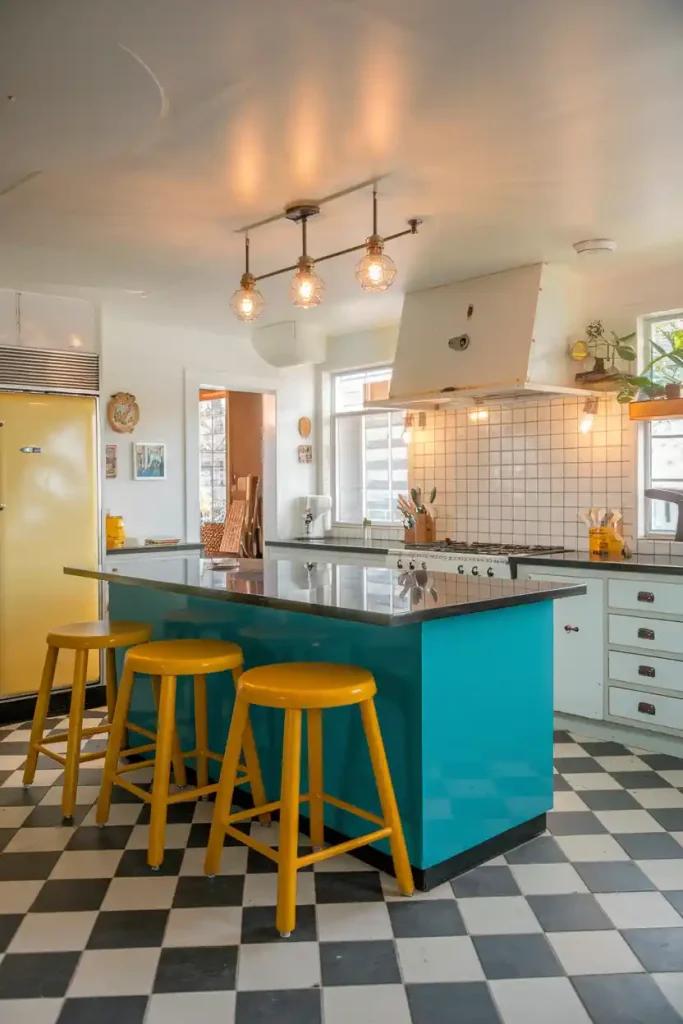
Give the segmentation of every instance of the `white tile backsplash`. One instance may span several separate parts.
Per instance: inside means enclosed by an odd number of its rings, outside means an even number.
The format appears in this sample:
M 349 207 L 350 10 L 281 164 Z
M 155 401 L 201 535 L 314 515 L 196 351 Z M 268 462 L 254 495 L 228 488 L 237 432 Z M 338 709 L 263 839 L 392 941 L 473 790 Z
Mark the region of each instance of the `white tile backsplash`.
M 578 514 L 591 506 L 607 506 L 623 513 L 625 535 L 633 547 L 636 530 L 636 504 L 635 425 L 630 422 L 627 408 L 619 405 L 612 396 L 601 397 L 591 432 L 583 434 L 578 430 L 584 399 L 562 398 L 529 400 L 492 407 L 487 421 L 473 423 L 465 410 L 428 413 L 426 429 L 415 430 L 411 453 L 412 479 L 426 491 L 435 483 L 439 491 L 436 502 L 439 513 L 436 525 L 438 539 L 448 536 L 461 540 L 556 544 L 588 551 L 588 533 Z M 669 550 L 669 541 L 656 541 L 656 550 Z

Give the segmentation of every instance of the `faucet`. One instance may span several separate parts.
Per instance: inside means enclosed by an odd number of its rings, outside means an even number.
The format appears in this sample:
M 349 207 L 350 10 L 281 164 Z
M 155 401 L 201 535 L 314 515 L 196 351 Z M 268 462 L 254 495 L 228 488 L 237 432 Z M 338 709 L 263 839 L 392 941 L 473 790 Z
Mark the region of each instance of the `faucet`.
M 675 539 L 676 542 L 683 542 L 683 516 L 682 512 L 683 500 L 683 490 L 671 490 L 655 488 L 650 488 L 645 490 L 645 496 L 651 499 L 660 500 L 675 504 L 678 510 L 677 525 Z

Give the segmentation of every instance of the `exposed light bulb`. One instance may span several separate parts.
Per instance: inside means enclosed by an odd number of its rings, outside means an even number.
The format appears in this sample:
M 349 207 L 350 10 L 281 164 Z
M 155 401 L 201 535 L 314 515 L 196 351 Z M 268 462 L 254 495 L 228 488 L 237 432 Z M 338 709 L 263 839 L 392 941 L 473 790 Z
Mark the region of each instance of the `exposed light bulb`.
M 469 412 L 469 417 L 471 421 L 476 422 L 487 421 L 489 414 L 487 409 L 477 406 Z
M 303 308 L 312 308 L 317 306 L 321 303 L 324 291 L 324 283 L 314 270 L 314 261 L 307 257 L 301 257 L 297 265 L 298 269 L 290 285 L 290 296 L 294 305 Z
M 579 423 L 579 432 L 586 433 L 590 432 L 593 426 L 595 416 L 598 410 L 598 398 L 589 398 L 585 403 L 581 419 Z
M 235 291 L 230 301 L 230 306 L 235 317 L 244 322 L 254 321 L 261 313 L 265 305 L 263 297 L 255 285 L 255 279 L 250 273 L 246 273 L 241 277 L 240 288 Z
M 374 292 L 384 291 L 390 287 L 396 277 L 397 269 L 393 260 L 383 252 L 384 243 L 380 235 L 373 235 L 368 238 L 366 243 L 367 249 L 366 254 L 357 264 L 355 274 L 360 285 L 365 291 Z

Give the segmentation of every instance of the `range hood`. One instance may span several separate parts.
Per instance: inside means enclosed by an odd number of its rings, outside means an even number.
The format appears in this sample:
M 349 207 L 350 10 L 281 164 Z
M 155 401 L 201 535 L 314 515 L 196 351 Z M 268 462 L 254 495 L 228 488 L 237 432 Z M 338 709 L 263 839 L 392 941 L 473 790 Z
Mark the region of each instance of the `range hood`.
M 591 393 L 576 386 L 574 379 L 576 367 L 568 355 L 568 342 L 577 325 L 577 288 L 570 270 L 558 265 L 536 264 L 406 295 L 402 315 L 388 399 L 366 402 L 368 408 L 422 409 L 459 406 L 543 395 L 585 396 Z

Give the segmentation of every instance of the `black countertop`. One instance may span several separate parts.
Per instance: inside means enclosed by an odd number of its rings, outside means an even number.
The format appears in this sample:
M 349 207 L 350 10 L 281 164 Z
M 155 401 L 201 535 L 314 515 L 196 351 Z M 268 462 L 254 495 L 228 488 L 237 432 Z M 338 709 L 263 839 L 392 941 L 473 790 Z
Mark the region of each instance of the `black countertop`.
M 590 559 L 587 554 L 573 551 L 544 555 L 514 556 L 509 559 L 515 573 L 520 564 L 610 571 L 660 574 L 679 576 L 683 575 L 683 556 L 667 555 L 635 554 L 629 559 Z
M 401 625 L 584 594 L 585 585 L 562 585 L 545 582 L 491 579 L 484 581 L 451 574 L 418 572 L 401 572 L 388 568 L 372 568 L 359 565 L 335 565 L 325 562 L 313 563 L 311 569 L 301 563 L 288 560 L 235 560 L 232 568 L 224 568 L 229 559 L 204 559 L 192 554 L 163 557 L 155 553 L 147 558 L 126 559 L 112 556 L 99 567 L 66 567 L 64 573 L 121 584 L 318 615 L 385 626 Z
M 369 552 L 387 554 L 391 550 L 403 549 L 405 545 L 402 540 L 391 541 L 385 540 L 370 540 L 366 541 L 361 538 L 338 538 L 334 537 L 314 538 L 299 537 L 289 539 L 270 541 L 265 542 L 267 547 L 303 548 L 313 550 L 332 550 L 351 553 L 364 553 Z
M 108 557 L 129 554 L 148 554 L 160 552 L 165 552 L 202 551 L 204 546 L 202 543 L 186 543 L 182 543 L 165 545 L 160 544 L 133 546 L 127 546 L 115 548 L 107 548 L 106 553 Z

